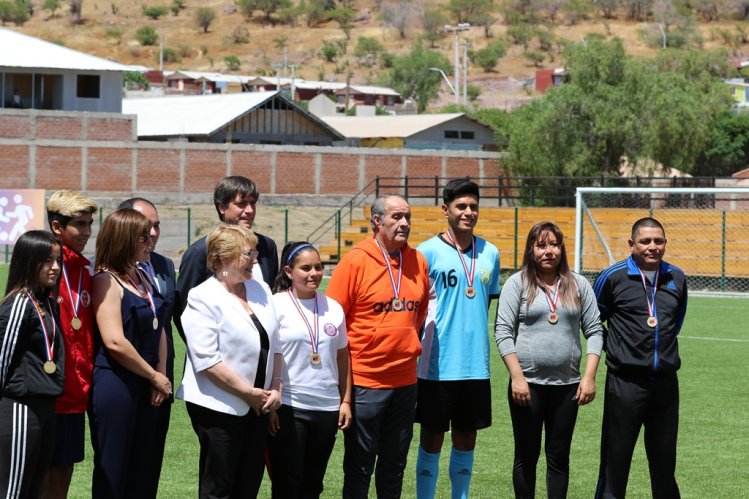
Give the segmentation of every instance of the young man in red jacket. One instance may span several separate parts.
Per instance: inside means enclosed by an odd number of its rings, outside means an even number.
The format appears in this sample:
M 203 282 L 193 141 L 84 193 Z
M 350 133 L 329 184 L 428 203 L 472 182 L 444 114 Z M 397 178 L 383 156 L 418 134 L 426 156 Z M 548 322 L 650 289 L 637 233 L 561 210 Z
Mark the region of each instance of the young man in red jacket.
M 82 254 L 91 235 L 93 216 L 97 210 L 96 202 L 77 192 L 64 190 L 53 193 L 47 204 L 48 219 L 51 231 L 62 241 L 62 273 L 57 301 L 60 312 L 60 327 L 64 343 L 65 357 L 64 391 L 57 401 L 55 409 L 57 430 L 55 446 L 51 464 L 44 480 L 42 498 L 66 498 L 75 464 L 84 460 L 85 415 L 92 379 L 94 323 L 95 319 L 91 302 L 91 263 Z

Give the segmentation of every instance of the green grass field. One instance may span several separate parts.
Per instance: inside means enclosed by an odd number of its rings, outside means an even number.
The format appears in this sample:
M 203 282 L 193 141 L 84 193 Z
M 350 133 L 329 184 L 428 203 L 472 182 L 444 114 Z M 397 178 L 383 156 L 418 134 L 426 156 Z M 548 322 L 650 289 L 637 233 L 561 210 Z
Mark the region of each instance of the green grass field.
M 680 371 L 681 411 L 677 471 L 677 477 L 683 498 L 739 498 L 749 496 L 749 459 L 747 422 L 749 418 L 749 386 L 743 380 L 749 355 L 749 331 L 744 322 L 747 301 L 742 299 L 692 297 L 680 341 L 683 365 Z M 492 360 L 493 406 L 493 426 L 479 433 L 471 492 L 472 498 L 513 498 L 511 475 L 513 452 L 512 433 L 506 398 L 507 374 L 494 348 Z M 176 401 L 173 408 L 160 485 L 160 498 L 196 497 L 197 493 L 198 444 L 182 402 Z M 572 448 L 569 498 L 592 498 L 597 478 L 602 407 L 602 394 L 605 365 L 598 372 L 598 399 L 580 410 Z M 629 481 L 628 498 L 651 498 L 647 464 L 641 441 L 636 449 Z M 340 435 L 328 467 L 324 498 L 340 497 L 342 481 L 342 435 Z M 90 480 L 92 469 L 92 452 L 89 446 L 86 461 L 76 467 L 70 497 L 85 498 L 90 496 Z M 414 467 L 418 438 L 417 424 L 404 482 L 403 497 L 415 497 Z M 449 497 L 449 480 L 447 474 L 448 446 L 443 449 L 438 497 Z M 537 497 L 546 497 L 544 457 L 539 461 Z M 184 347 L 178 339 L 176 370 L 181 370 Z M 265 479 L 259 497 L 270 497 L 269 482 Z M 0 283 L 6 283 L 7 265 L 0 267 Z M 181 373 L 175 373 L 176 379 L 181 379 Z

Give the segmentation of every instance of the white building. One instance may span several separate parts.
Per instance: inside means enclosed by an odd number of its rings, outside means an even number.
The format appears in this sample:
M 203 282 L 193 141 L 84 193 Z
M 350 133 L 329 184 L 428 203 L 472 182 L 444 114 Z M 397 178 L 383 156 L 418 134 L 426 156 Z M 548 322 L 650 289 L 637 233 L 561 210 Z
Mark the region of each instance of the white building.
M 123 65 L 7 29 L 0 28 L 0 107 L 8 107 L 76 111 L 121 112 L 123 74 L 131 69 Z

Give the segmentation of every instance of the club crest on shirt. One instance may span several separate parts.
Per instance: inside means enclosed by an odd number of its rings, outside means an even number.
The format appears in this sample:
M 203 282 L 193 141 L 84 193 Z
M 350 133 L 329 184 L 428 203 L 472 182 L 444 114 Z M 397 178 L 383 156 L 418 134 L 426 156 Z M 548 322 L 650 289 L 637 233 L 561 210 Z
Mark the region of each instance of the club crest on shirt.
M 336 336 L 337 332 L 337 328 L 332 324 L 330 323 L 326 323 L 323 328 L 323 332 L 324 331 L 326 335 L 331 336 L 331 337 Z
M 58 304 L 64 303 L 63 302 L 64 300 L 62 296 L 58 296 L 56 300 Z
M 479 273 L 481 282 L 486 285 L 487 284 L 488 284 L 491 278 L 491 269 L 479 269 Z
M 80 302 L 83 307 L 87 307 L 89 306 L 91 301 L 91 297 L 88 291 L 86 290 L 82 290 L 80 296 Z

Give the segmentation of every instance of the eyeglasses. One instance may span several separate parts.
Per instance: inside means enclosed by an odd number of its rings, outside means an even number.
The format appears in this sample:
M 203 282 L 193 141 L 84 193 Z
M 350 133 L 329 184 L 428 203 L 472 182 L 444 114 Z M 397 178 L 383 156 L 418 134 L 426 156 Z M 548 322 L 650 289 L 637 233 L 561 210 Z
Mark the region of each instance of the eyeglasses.
M 245 252 L 241 252 L 241 256 L 249 260 L 254 260 L 258 255 L 259 254 L 258 250 L 253 249 Z
M 150 234 L 145 234 L 140 236 L 139 236 L 137 240 L 141 243 L 147 243 L 151 238 Z

